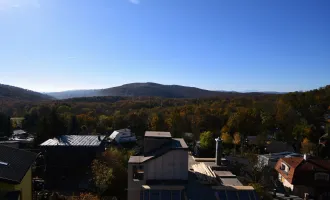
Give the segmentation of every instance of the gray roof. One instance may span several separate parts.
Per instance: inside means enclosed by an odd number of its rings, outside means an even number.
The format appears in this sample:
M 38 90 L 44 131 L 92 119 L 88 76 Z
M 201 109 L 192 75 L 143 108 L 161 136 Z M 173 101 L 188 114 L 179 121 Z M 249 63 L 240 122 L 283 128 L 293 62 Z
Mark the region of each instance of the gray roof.
M 243 186 L 243 185 L 237 178 L 231 177 L 227 177 L 229 178 L 220 178 L 220 181 L 222 185 L 227 186 Z
M 226 178 L 231 177 L 232 178 L 237 176 L 231 173 L 233 172 L 227 171 L 222 171 L 214 170 L 214 172 L 218 178 L 219 177 Z
M 23 130 L 14 130 L 13 133 L 13 135 L 19 135 L 27 133 Z
M 87 147 L 95 146 L 99 146 L 104 138 L 106 137 L 102 135 L 101 136 L 95 135 L 63 135 L 57 138 L 50 139 L 39 145 L 42 146 L 89 146 Z M 100 141 L 98 137 L 100 137 L 101 140 Z
M 155 137 L 166 138 L 170 138 L 172 137 L 170 132 L 166 132 L 152 131 L 146 131 L 145 133 L 145 137 Z
M 10 183 L 19 184 L 31 166 L 34 162 L 37 156 L 37 154 L 31 152 L 10 147 L 4 145 L 0 145 L 0 181 L 2 181 Z
M 153 151 L 149 152 L 146 155 L 142 156 L 131 156 L 129 160 L 129 163 L 142 163 L 155 158 L 159 157 L 172 150 L 184 149 L 188 149 L 188 147 L 183 138 L 172 138 L 172 140 L 168 143 L 165 144 L 159 148 Z

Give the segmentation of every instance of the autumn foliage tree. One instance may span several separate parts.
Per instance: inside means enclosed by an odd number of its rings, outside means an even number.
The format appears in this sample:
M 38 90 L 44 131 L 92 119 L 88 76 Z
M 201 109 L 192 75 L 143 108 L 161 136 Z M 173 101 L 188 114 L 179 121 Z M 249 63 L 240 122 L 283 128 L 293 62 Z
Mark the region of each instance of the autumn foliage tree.
M 92 165 L 93 179 L 96 187 L 97 187 L 100 194 L 104 194 L 111 192 L 111 194 L 117 193 L 118 194 L 126 192 L 122 190 L 127 187 L 127 163 L 130 156 L 133 152 L 128 151 L 121 149 L 114 148 L 110 148 L 105 151 L 100 158 L 93 161 Z
M 221 138 L 224 144 L 232 144 L 233 140 L 232 136 L 228 133 L 224 132 L 226 133 L 222 133 L 221 136 Z
M 239 132 L 235 132 L 234 135 L 233 139 L 233 143 L 235 147 L 234 146 L 235 155 L 236 153 L 236 149 L 237 145 L 240 145 L 241 143 L 241 136 Z

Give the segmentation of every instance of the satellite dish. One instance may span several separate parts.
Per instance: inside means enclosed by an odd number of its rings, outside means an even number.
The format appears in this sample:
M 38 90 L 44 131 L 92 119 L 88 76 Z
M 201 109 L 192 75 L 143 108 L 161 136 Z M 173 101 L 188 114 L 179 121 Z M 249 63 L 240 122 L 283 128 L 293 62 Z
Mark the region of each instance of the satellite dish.
M 112 199 L 110 200 L 117 200 L 117 198 L 116 197 L 112 197 Z

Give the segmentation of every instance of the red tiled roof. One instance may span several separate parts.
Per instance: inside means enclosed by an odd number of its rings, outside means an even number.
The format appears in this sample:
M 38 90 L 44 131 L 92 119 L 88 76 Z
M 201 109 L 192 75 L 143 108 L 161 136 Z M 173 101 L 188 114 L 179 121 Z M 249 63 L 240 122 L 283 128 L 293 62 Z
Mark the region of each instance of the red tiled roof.
M 275 170 L 283 176 L 288 182 L 292 184 L 297 184 L 308 185 L 319 184 L 314 182 L 314 172 L 323 172 L 330 173 L 330 160 L 314 159 L 307 159 L 306 162 L 303 158 L 299 157 L 293 157 L 289 158 L 280 158 L 275 167 Z M 288 172 L 286 172 L 280 169 L 282 162 L 288 165 L 290 168 Z
M 279 159 L 275 167 L 275 170 L 279 173 L 290 183 L 292 183 L 294 175 L 295 169 L 304 159 L 300 157 L 293 157 L 289 158 L 283 158 Z M 288 172 L 286 172 L 280 169 L 282 162 L 283 162 L 289 166 L 290 168 Z
M 288 158 L 282 158 L 283 161 L 291 167 L 289 168 L 296 168 L 304 159 L 301 157 L 292 157 Z

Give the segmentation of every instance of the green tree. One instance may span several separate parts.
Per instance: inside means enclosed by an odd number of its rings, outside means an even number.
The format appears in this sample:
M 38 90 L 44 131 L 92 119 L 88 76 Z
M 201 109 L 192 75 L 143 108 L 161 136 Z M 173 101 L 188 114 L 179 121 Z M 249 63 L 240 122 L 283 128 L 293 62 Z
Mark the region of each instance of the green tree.
M 212 149 L 210 148 L 214 147 L 214 143 L 215 143 L 212 132 L 208 131 L 204 131 L 206 132 L 201 133 L 200 138 L 200 144 L 201 148 L 206 149 Z
M 312 137 L 312 126 L 308 124 L 308 123 L 305 119 L 301 119 L 300 122 L 295 125 L 293 129 L 293 135 L 297 140 L 301 140 L 303 138 L 308 138 L 310 140 Z
M 50 135 L 49 132 L 49 128 L 50 128 L 48 119 L 46 117 L 42 117 L 38 122 L 37 127 L 36 136 L 34 140 L 34 146 L 37 147 L 43 142 L 52 137 Z
M 48 118 L 49 128 L 49 135 L 51 138 L 60 136 L 66 133 L 66 127 L 64 122 L 60 117 L 58 114 L 56 109 L 54 108 L 53 108 L 50 113 Z

